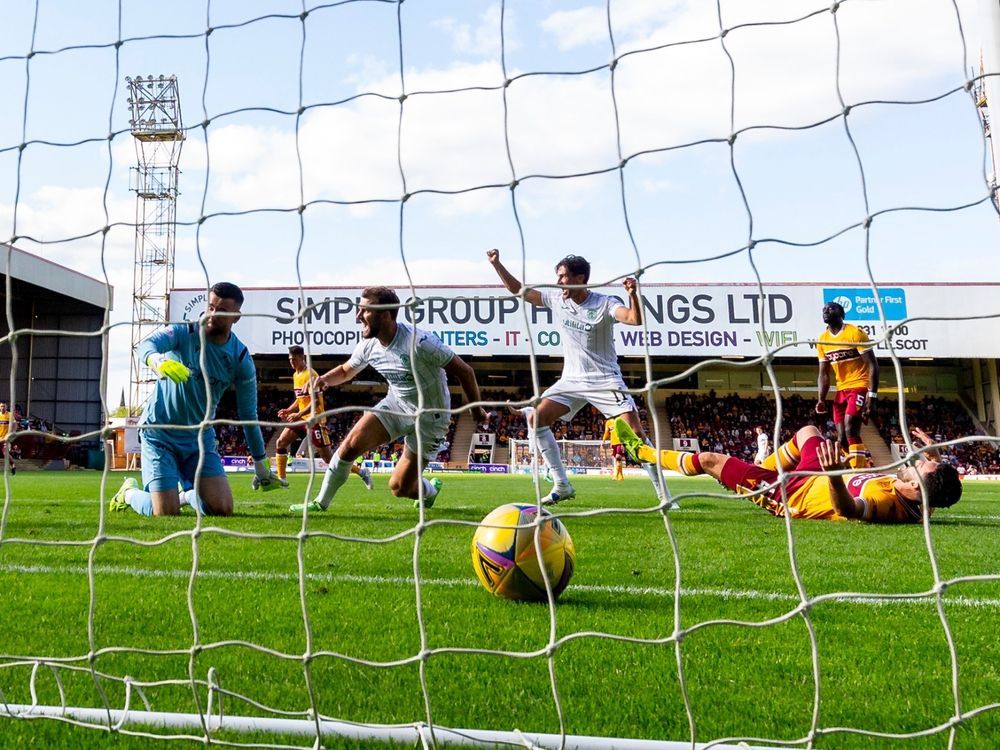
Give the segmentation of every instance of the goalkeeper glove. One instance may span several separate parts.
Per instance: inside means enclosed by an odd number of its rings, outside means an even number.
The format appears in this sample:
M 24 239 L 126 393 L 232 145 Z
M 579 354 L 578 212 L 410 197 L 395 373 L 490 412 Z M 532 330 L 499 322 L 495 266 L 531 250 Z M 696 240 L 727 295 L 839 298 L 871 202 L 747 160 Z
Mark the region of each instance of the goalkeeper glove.
M 255 460 L 254 465 L 255 477 L 252 481 L 252 489 L 256 490 L 260 489 L 266 492 L 279 488 L 288 488 L 288 480 L 280 479 L 271 469 L 269 458 L 265 458 L 260 460 Z
M 162 354 L 153 352 L 148 356 L 146 362 L 147 366 L 154 370 L 162 377 L 168 378 L 178 384 L 186 382 L 190 375 L 190 371 L 185 365 L 178 361 L 167 357 Z

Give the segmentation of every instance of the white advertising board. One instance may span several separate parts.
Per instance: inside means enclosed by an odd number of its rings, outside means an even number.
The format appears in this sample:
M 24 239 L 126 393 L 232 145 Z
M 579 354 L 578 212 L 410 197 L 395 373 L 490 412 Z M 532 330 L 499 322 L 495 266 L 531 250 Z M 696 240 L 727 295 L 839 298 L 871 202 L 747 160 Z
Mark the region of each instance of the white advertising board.
M 847 321 L 859 326 L 874 340 L 885 336 L 877 301 L 870 286 L 796 284 L 766 286 L 763 298 L 755 285 L 645 285 L 643 289 L 644 327 L 615 326 L 617 353 L 626 356 L 689 356 L 694 357 L 757 356 L 780 348 L 779 356 L 815 359 L 813 341 L 822 330 L 821 309 L 831 299 L 844 304 Z M 561 356 L 561 333 L 546 308 L 523 305 L 499 286 L 472 287 L 418 287 L 415 296 L 405 287 L 397 290 L 405 306 L 399 316 L 433 332 L 460 355 L 516 355 Z M 883 313 L 890 326 L 906 321 L 892 337 L 895 353 L 904 357 L 1000 357 L 1000 284 L 893 284 L 879 287 Z M 321 355 L 348 355 L 360 340 L 360 327 L 354 319 L 361 288 L 349 288 L 289 289 L 244 289 L 246 298 L 236 332 L 254 354 L 286 354 L 289 346 L 297 344 Z M 170 319 L 175 322 L 197 319 L 205 307 L 205 290 L 176 289 L 170 293 Z M 889 344 L 883 340 L 876 349 L 879 356 L 889 355 Z M 621 297 L 621 287 L 597 289 Z

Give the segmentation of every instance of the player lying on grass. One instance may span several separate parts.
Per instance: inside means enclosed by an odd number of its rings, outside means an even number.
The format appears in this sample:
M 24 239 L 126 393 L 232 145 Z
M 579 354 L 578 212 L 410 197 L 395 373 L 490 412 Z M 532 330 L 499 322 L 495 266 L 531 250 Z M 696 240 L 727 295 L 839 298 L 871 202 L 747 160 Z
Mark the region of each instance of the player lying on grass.
M 327 465 L 331 465 L 333 452 L 326 417 L 322 416 L 309 425 L 304 422 L 326 411 L 323 393 L 317 393 L 314 400 L 309 384 L 318 377 L 318 373 L 308 366 L 304 349 L 300 346 L 290 346 L 289 351 L 289 362 L 293 369 L 293 388 L 295 399 L 290 406 L 277 411 L 279 419 L 291 423 L 282 430 L 276 443 L 276 473 L 281 480 L 285 480 L 288 460 L 288 449 L 297 440 L 311 440 L 314 449 Z M 357 462 L 351 466 L 351 473 L 357 474 L 368 490 L 372 489 L 371 472 Z
M 326 510 L 341 486 L 347 481 L 356 458 L 365 452 L 400 437 L 404 438 L 404 450 L 390 477 L 389 486 L 394 496 L 414 499 L 418 508 L 422 486 L 424 508 L 431 508 L 440 490 L 442 480 L 422 478 L 421 471 L 426 463 L 436 458 L 449 426 L 451 400 L 446 376 L 451 375 L 459 382 L 468 402 L 480 401 L 480 393 L 474 371 L 433 333 L 397 321 L 399 298 L 393 290 L 386 287 L 370 287 L 363 290 L 356 317 L 362 328 L 362 340 L 347 361 L 317 378 L 313 387 L 320 390 L 348 382 L 370 365 L 382 375 L 388 384 L 388 394 L 357 422 L 338 447 L 325 474 L 318 496 L 309 503 L 289 506 L 293 512 Z M 478 422 L 486 419 L 482 407 L 474 407 L 472 416 Z
M 214 417 L 219 400 L 228 387 L 235 386 L 238 419 L 254 423 L 242 427 L 255 466 L 254 489 L 286 486 L 271 471 L 257 417 L 257 383 L 254 362 L 245 345 L 230 331 L 238 320 L 244 297 L 238 285 L 220 281 L 210 289 L 207 312 L 200 323 L 170 325 L 158 330 L 138 346 L 138 357 L 161 376 L 139 420 L 143 489 L 139 489 L 134 478 L 128 477 L 109 503 L 112 512 L 131 508 L 141 515 L 178 515 L 181 505 L 199 506 L 206 515 L 232 515 L 233 495 L 217 450 L 215 428 L 188 429 Z M 196 493 L 193 488 L 200 455 L 204 456 Z M 206 380 L 211 399 L 206 403 Z M 200 328 L 204 327 L 204 352 Z M 205 370 L 200 363 L 204 354 Z M 186 491 L 178 492 L 179 483 Z
M 617 419 L 614 426 L 629 455 L 642 463 L 655 463 L 688 476 L 707 474 L 731 491 L 743 495 L 757 493 L 748 499 L 776 516 L 784 516 L 787 508 L 792 518 L 836 520 L 854 519 L 875 523 L 918 523 L 922 521 L 921 480 L 926 491 L 928 513 L 954 505 L 962 495 L 962 485 L 956 468 L 942 461 L 937 449 L 926 449 L 914 464 L 901 467 L 895 474 L 858 473 L 841 476 L 818 475 L 790 477 L 786 484 L 784 503 L 778 472 L 778 461 L 785 471 L 839 471 L 847 468 L 836 444 L 823 438 L 817 427 L 811 425 L 801 428 L 791 440 L 781 446 L 758 466 L 724 454 L 708 452 L 696 453 L 667 450 L 656 451 L 645 444 L 624 420 Z M 915 437 L 925 446 L 931 445 L 931 439 L 922 430 L 913 430 Z

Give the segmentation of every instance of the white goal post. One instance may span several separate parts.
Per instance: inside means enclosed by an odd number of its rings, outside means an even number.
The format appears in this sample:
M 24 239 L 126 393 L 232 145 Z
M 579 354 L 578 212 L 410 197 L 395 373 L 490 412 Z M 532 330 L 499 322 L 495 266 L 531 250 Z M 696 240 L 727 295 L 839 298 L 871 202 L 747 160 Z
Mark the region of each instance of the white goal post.
M 613 457 L 610 445 L 598 440 L 564 440 L 557 440 L 563 462 L 569 474 L 610 474 L 613 469 Z M 533 473 L 533 450 L 529 440 L 511 439 L 509 443 L 509 465 L 511 473 Z M 544 471 L 544 466 L 539 456 L 538 465 L 540 471 Z

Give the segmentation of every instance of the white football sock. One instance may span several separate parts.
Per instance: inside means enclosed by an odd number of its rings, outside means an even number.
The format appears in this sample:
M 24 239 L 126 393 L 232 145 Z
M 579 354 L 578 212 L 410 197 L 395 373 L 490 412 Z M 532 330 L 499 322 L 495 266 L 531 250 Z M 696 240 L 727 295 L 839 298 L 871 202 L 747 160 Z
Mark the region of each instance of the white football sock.
M 438 493 L 438 491 L 434 484 L 428 478 L 422 478 L 423 491 L 425 499 L 434 499 Z
M 661 500 L 666 498 L 665 484 L 661 488 L 660 480 L 659 467 L 654 464 L 644 464 L 644 467 L 654 487 L 657 497 Z
M 350 477 L 352 462 L 342 460 L 338 451 L 333 455 L 331 464 L 326 471 L 318 494 L 315 499 L 324 510 L 328 508 L 338 490 Z
M 198 502 L 196 490 L 190 490 L 179 492 L 179 505 L 181 506 L 188 505 L 192 507 L 196 507 L 204 513 L 204 507 Z
M 562 460 L 558 444 L 550 427 L 545 427 L 533 430 L 529 436 L 537 445 L 546 465 L 552 474 L 556 485 L 561 487 L 569 484 L 565 467 Z

